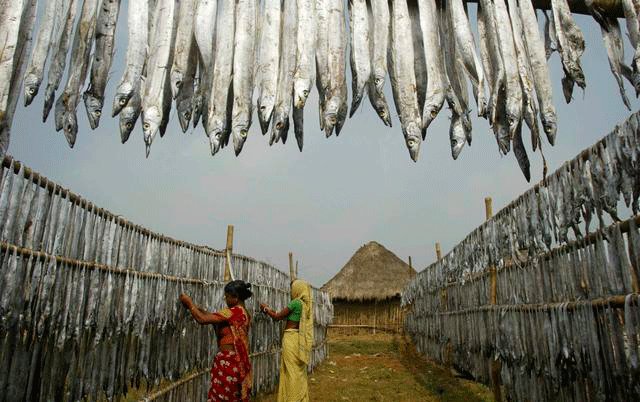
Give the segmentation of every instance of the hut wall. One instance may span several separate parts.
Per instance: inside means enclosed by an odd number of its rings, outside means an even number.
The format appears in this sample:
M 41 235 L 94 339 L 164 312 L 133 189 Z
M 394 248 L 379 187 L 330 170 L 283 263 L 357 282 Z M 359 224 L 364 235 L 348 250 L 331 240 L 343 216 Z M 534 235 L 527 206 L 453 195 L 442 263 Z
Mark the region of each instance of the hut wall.
M 101 208 L 56 184 L 9 157 L 5 157 L 0 168 L 0 273 L 0 288 L 8 301 L 0 313 L 0 319 L 9 330 L 3 333 L 5 344 L 17 346 L 12 353 L 3 357 L 0 367 L 11 385 L 10 400 L 63 400 L 60 396 L 68 393 L 78 399 L 96 400 L 95 395 L 85 395 L 88 389 L 109 389 L 109 399 L 120 399 L 127 391 L 127 383 L 166 384 L 162 389 L 146 396 L 144 400 L 203 400 L 206 395 L 210 365 L 217 348 L 212 326 L 198 326 L 177 303 L 177 295 L 184 292 L 192 296 L 198 305 L 209 311 L 223 308 L 225 254 L 205 246 L 200 246 L 169 238 L 132 223 Z M 282 327 L 259 312 L 259 302 L 265 302 L 279 311 L 290 301 L 290 277 L 273 266 L 243 255 L 233 254 L 231 260 L 234 277 L 251 282 L 254 295 L 245 306 L 254 317 L 249 341 L 254 373 L 254 393 L 274 390 L 278 383 Z M 315 367 L 327 355 L 326 327 L 331 321 L 332 308 L 329 294 L 314 288 L 315 340 L 310 366 Z M 65 364 L 83 353 L 86 344 L 92 346 L 92 351 L 80 361 L 90 370 L 100 364 L 109 364 L 110 377 L 105 383 L 90 377 L 84 384 L 84 391 L 63 378 L 79 378 L 85 372 L 82 364 Z M 39 380 L 34 384 L 19 376 L 30 371 Z M 69 300 L 84 300 L 88 308 L 78 310 Z M 25 286 L 43 290 L 32 294 L 22 291 Z M 125 359 L 125 352 L 131 356 L 148 356 L 136 361 Z M 146 316 L 146 321 L 131 319 L 142 313 Z M 104 315 L 107 319 L 97 321 L 99 330 L 91 323 Z M 51 360 L 60 349 L 63 358 Z M 73 317 L 75 332 L 71 330 L 69 317 Z M 20 320 L 35 313 L 34 319 Z M 33 342 L 20 342 L 22 336 Z
M 383 301 L 375 301 L 353 302 L 333 300 L 334 316 L 332 331 L 340 333 L 351 333 L 363 331 L 381 331 L 400 332 L 402 329 L 403 318 L 400 303 L 400 298 L 394 298 Z
M 640 401 L 640 388 L 638 378 L 638 334 L 640 330 L 640 236 L 637 192 L 633 197 L 636 204 L 632 211 L 622 208 L 615 209 L 618 188 L 604 190 L 612 179 L 596 171 L 592 194 L 582 191 L 584 177 L 590 175 L 589 169 L 604 163 L 604 171 L 622 171 L 625 161 L 614 152 L 631 142 L 640 140 L 639 114 L 634 114 L 610 134 L 547 177 L 544 182 L 530 189 L 492 217 L 487 207 L 488 221 L 473 231 L 447 255 L 425 269 L 403 290 L 403 301 L 408 311 L 405 322 L 405 330 L 420 352 L 492 386 L 495 400 L 526 401 Z M 606 211 L 600 210 L 601 194 L 608 193 L 614 199 Z M 580 208 L 594 216 L 592 223 L 580 222 Z M 640 148 L 634 146 L 630 158 L 640 158 Z M 607 218 L 621 221 L 607 226 Z

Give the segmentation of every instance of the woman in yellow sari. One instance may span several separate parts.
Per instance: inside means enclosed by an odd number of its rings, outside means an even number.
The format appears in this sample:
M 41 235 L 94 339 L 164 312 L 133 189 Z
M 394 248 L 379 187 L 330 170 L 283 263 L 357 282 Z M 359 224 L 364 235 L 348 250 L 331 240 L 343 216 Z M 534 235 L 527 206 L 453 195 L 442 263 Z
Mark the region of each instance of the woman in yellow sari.
M 292 283 L 291 292 L 291 303 L 280 312 L 275 312 L 265 304 L 261 304 L 261 310 L 275 320 L 287 320 L 282 342 L 282 351 L 279 388 L 277 402 L 309 402 L 309 392 L 307 378 L 307 369 L 310 359 L 313 342 L 313 330 L 314 322 L 312 305 L 311 290 L 307 282 L 300 280 L 296 280 Z

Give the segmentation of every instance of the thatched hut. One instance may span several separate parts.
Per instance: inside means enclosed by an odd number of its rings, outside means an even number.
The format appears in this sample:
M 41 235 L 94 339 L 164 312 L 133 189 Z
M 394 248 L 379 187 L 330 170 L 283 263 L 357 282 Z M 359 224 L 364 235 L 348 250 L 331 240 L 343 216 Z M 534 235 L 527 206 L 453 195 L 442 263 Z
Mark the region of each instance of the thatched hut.
M 384 330 L 399 331 L 402 326 L 402 316 L 400 306 L 400 298 L 403 288 L 417 274 L 414 269 L 393 253 L 377 242 L 372 241 L 361 247 L 335 276 L 323 286 L 322 290 L 326 291 L 331 295 L 334 308 L 334 327 L 347 329 L 362 328 L 376 330 Z

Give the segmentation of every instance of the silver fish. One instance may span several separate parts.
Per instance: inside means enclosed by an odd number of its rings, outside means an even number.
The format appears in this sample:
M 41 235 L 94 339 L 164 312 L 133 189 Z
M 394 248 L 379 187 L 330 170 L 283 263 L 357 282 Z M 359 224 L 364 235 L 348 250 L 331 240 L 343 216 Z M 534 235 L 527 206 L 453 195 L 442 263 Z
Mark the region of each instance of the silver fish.
M 177 99 L 181 87 L 188 71 L 192 70 L 191 65 L 193 62 L 192 52 L 194 39 L 194 16 L 197 5 L 195 0 L 182 0 L 179 5 L 179 12 L 177 29 L 174 48 L 173 62 L 171 70 L 171 87 L 173 98 Z M 183 125 L 183 132 L 185 130 Z
M 257 112 L 263 136 L 268 131 L 274 107 L 278 82 L 281 20 L 281 0 L 265 0 L 261 26 L 261 40 L 258 60 L 259 88 L 259 96 L 257 102 Z
M 437 116 L 441 109 L 445 99 L 446 83 L 446 79 L 440 45 L 440 37 L 438 19 L 438 11 L 434 0 L 418 0 L 420 23 L 422 30 L 425 55 L 425 59 L 427 63 L 427 78 L 428 76 L 426 96 L 422 113 L 422 126 L 426 129 Z
M 323 115 L 324 121 L 324 128 L 326 136 L 329 137 L 335 129 L 336 135 L 339 135 L 347 115 L 348 110 L 347 101 L 348 93 L 346 79 L 346 26 L 344 18 L 344 3 L 340 0 L 330 0 L 328 19 L 328 49 L 329 90 L 325 95 L 327 99 Z
M 128 19 L 127 23 L 128 31 L 128 44 L 125 59 L 125 71 L 117 88 L 112 107 L 112 117 L 118 115 L 123 108 L 127 105 L 129 99 L 133 97 L 135 92 L 140 90 L 140 83 L 147 55 L 149 34 L 149 13 L 150 9 L 148 0 L 137 0 L 128 2 Z
M 456 41 L 456 48 L 461 57 L 465 69 L 471 81 L 475 99 L 478 106 L 478 116 L 485 116 L 487 111 L 485 88 L 485 81 L 483 68 L 475 49 L 475 40 L 471 32 L 471 29 L 467 14 L 462 0 L 452 0 L 449 6 L 451 22 L 452 20 L 453 31 Z
M 634 54 L 631 65 L 632 67 L 633 73 L 632 77 L 633 81 L 632 83 L 636 92 L 636 97 L 640 96 L 640 20 L 634 4 L 632 0 L 622 0 L 622 7 L 625 18 L 630 41 L 633 49 L 634 49 Z
M 391 38 L 389 50 L 389 70 L 396 108 L 400 118 L 406 145 L 412 160 L 416 162 L 418 158 L 422 139 L 422 125 L 415 88 L 416 86 L 415 77 L 411 22 L 406 0 L 396 0 L 391 5 Z M 425 4 L 430 0 L 424 0 Z
M 529 60 L 533 77 L 536 95 L 538 100 L 540 117 L 546 137 L 551 145 L 554 145 L 557 128 L 557 120 L 555 108 L 553 102 L 549 70 L 545 59 L 544 46 L 538 31 L 538 24 L 533 6 L 530 2 L 522 1 L 519 4 L 520 15 L 522 20 L 527 53 Z
M 557 42 L 558 50 L 561 56 L 565 76 L 563 80 L 564 91 L 567 102 L 571 100 L 571 95 L 574 83 L 578 85 L 582 89 L 586 88 L 586 83 L 580 60 L 585 48 L 584 37 L 580 29 L 575 22 L 569 8 L 567 0 L 551 0 L 553 20 Z
M 496 21 L 500 22 L 496 24 L 500 49 L 504 63 L 505 79 L 505 116 L 511 138 L 521 124 L 522 116 L 522 108 L 523 100 L 522 89 L 518 72 L 518 68 L 516 52 L 514 42 L 513 33 L 509 25 L 501 22 L 510 21 L 506 5 L 504 0 L 494 0 Z
M 225 2 L 219 5 L 223 8 L 218 12 L 219 16 L 217 26 L 216 43 L 215 48 L 216 52 L 211 81 L 211 95 L 208 99 L 207 115 L 205 127 L 206 132 L 209 137 L 212 155 L 216 155 L 222 144 L 227 128 L 227 121 L 231 116 L 227 116 L 229 93 L 232 88 L 232 75 L 234 59 L 235 13 L 235 2 Z
M 231 129 L 235 154 L 239 155 L 247 138 L 251 123 L 253 108 L 252 102 L 254 83 L 254 69 L 256 42 L 257 5 L 256 0 L 238 0 L 236 7 L 236 30 L 234 51 L 233 80 L 234 101 L 233 105 Z
M 321 130 L 324 130 L 324 110 L 329 90 L 330 77 L 329 66 L 329 33 L 328 29 L 329 25 L 329 12 L 330 2 L 325 0 L 316 0 L 317 31 L 316 44 L 316 69 L 317 73 L 316 80 L 316 85 L 319 96 L 319 122 Z
M 83 93 L 83 98 L 90 126 L 94 130 L 98 127 L 104 102 L 104 94 L 107 82 L 109 72 L 112 62 L 115 49 L 115 31 L 119 13 L 120 5 L 120 0 L 103 0 L 99 16 L 97 21 L 95 50 L 91 67 L 90 82 L 89 88 Z
M 302 109 L 310 92 L 315 80 L 315 53 L 316 33 L 316 0 L 297 0 L 297 16 L 298 22 L 296 30 L 297 42 L 297 55 L 293 87 L 294 107 Z
M 193 114 L 194 99 L 195 76 L 198 63 L 198 54 L 197 45 L 192 40 L 190 55 L 190 59 L 187 63 L 186 69 L 182 75 L 175 103 L 179 121 L 183 133 L 186 133 L 189 127 L 189 124 Z
M 373 0 L 370 2 L 371 14 L 369 18 L 370 24 L 370 31 L 373 37 L 370 41 L 371 49 L 372 67 L 371 78 L 368 85 L 368 93 L 370 102 L 374 109 L 385 125 L 392 127 L 391 117 L 388 104 L 384 92 L 387 74 L 387 57 L 389 41 L 389 26 L 390 20 L 389 5 L 387 0 Z
M 49 52 L 53 45 L 53 37 L 57 19 L 56 14 L 63 15 L 63 8 L 60 0 L 49 0 L 46 4 L 38 32 L 34 43 L 29 65 L 26 72 L 24 80 L 24 92 L 25 106 L 30 105 L 38 92 L 44 76 L 44 69 Z
M 199 112 L 196 117 L 201 113 L 206 135 L 210 135 L 208 118 L 210 117 L 211 108 L 210 104 L 211 96 L 209 92 L 212 87 L 212 82 L 214 70 L 214 57 L 216 46 L 216 33 L 218 18 L 218 0 L 199 0 L 194 17 L 194 34 L 199 53 L 199 82 L 195 97 L 196 105 L 200 105 Z M 198 119 L 194 119 L 194 128 L 197 123 Z M 220 2 L 220 6 L 224 6 L 224 2 Z M 233 20 L 233 13 L 230 18 Z
M 142 103 L 139 89 L 133 92 L 133 96 L 129 100 L 126 106 L 120 111 L 119 118 L 119 127 L 121 136 L 121 140 L 123 144 L 127 142 L 134 128 L 142 110 Z
M 464 125 L 462 121 L 462 117 L 456 114 L 454 114 L 451 119 L 451 122 L 449 130 L 449 134 L 451 150 L 453 159 L 456 160 L 464 147 L 467 139 L 467 134 L 466 134 Z
M 350 52 L 350 59 L 352 75 L 352 101 L 349 115 L 351 118 L 358 108 L 364 96 L 366 87 L 370 79 L 371 73 L 371 63 L 368 12 L 365 0 L 349 0 L 349 16 L 351 41 Z
M 2 58 L 0 58 L 0 126 L 6 125 L 7 110 L 9 101 L 9 95 L 13 84 L 12 79 L 14 74 L 17 56 L 20 27 L 24 12 L 28 6 L 28 0 L 5 1 L 0 17 L 2 18 L 2 24 L 0 24 L 0 38 L 3 38 L 2 45 Z
M 297 26 L 297 6 L 295 1 L 285 2 L 283 10 L 283 21 L 282 30 L 280 38 L 281 44 L 280 64 L 279 68 L 278 85 L 273 117 L 273 123 L 269 143 L 270 145 L 281 140 L 285 142 L 289 127 L 289 115 L 291 108 L 293 93 L 293 82 L 295 71 L 296 58 Z
M 293 109 L 292 116 L 294 124 L 294 132 L 297 144 L 300 151 L 302 152 L 303 147 L 304 135 L 304 108 L 298 108 L 294 106 Z
M 76 30 L 73 43 L 71 57 L 71 63 L 69 67 L 69 73 L 64 91 L 57 100 L 55 106 L 55 117 L 56 131 L 63 130 L 66 139 L 71 149 L 75 144 L 78 129 L 77 120 L 76 109 L 80 99 L 80 91 L 86 79 L 89 65 L 90 53 L 96 27 L 99 4 L 99 0 L 85 0 L 83 4 Z
M 530 169 L 530 164 L 522 138 L 522 134 L 521 130 L 516 130 L 515 134 L 513 138 L 513 150 L 519 166 L 528 183 L 531 178 Z
M 146 156 L 148 157 L 152 141 L 165 123 L 168 116 L 165 116 L 166 92 L 165 87 L 168 83 L 172 52 L 171 46 L 175 27 L 175 0 L 159 0 L 155 12 L 155 27 L 156 31 L 154 35 L 147 67 L 147 78 L 142 99 L 142 127 L 144 136 Z

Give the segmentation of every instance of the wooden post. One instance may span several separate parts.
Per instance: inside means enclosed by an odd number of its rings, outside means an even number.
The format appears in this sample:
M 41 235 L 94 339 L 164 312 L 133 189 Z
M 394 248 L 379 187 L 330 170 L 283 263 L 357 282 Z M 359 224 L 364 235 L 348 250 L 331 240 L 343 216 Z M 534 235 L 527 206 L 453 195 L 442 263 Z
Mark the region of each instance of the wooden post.
M 298 278 L 298 260 L 296 260 L 295 267 L 295 277 Z
M 289 252 L 289 266 L 291 282 L 293 282 L 296 278 L 293 262 L 293 253 L 291 252 Z
M 408 258 L 408 264 L 411 269 L 412 267 L 412 258 L 410 255 Z
M 224 281 L 229 282 L 232 276 L 231 273 L 231 263 L 230 259 L 232 254 L 233 248 L 234 225 L 228 225 L 227 232 L 227 237 L 225 253 L 225 266 Z
M 436 242 L 435 246 L 437 259 L 438 261 L 442 259 L 442 255 L 441 246 L 439 242 Z
M 491 388 L 496 402 L 502 402 L 502 397 L 500 376 L 501 370 L 501 361 L 493 359 L 490 362 Z M 497 275 L 495 266 L 489 266 L 490 278 L 490 286 L 489 305 L 497 305 Z M 492 208 L 492 201 L 491 197 L 485 197 L 485 212 L 486 220 L 491 219 L 493 215 Z

